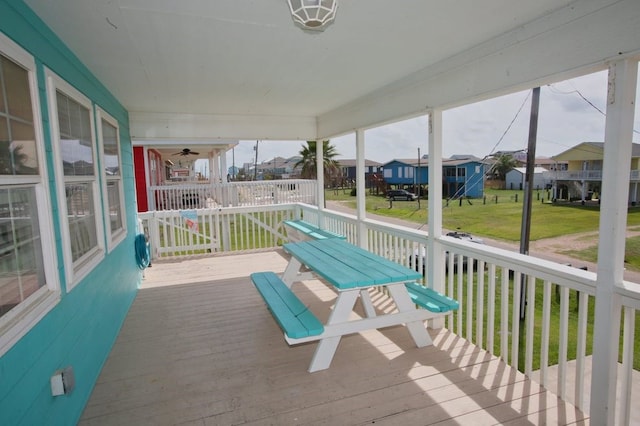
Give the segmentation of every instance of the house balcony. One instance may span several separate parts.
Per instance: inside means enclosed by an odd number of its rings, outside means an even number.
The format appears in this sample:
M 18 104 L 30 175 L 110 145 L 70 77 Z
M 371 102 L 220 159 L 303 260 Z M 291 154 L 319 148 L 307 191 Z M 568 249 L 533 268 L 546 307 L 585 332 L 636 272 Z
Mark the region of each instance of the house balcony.
M 430 239 L 427 233 L 368 219 L 360 222 L 354 216 L 321 209 L 304 203 L 196 210 L 197 220 L 188 222 L 178 211 L 161 211 L 139 214 L 149 234 L 154 260 L 82 418 L 86 422 L 122 422 L 132 418 L 145 422 L 197 422 L 201 424 L 258 423 L 285 424 L 296 422 L 419 424 L 443 421 L 459 424 L 570 424 L 587 422 L 592 375 L 610 366 L 591 362 L 596 273 L 492 247 L 474 244 L 444 236 Z M 280 244 L 288 239 L 282 221 L 300 218 L 347 237 L 348 242 L 363 245 L 357 234 L 364 229 L 367 250 L 417 270 L 440 269 L 442 279 L 432 287 L 460 301 L 460 310 L 433 325 L 434 346 L 416 349 L 403 326 L 352 335 L 344 339 L 329 370 L 308 374 L 307 369 L 315 344 L 289 347 L 248 278 L 253 271 L 283 271 L 287 261 Z M 616 417 L 622 425 L 640 421 L 631 404 L 634 396 L 634 357 L 636 309 L 640 308 L 640 286 L 628 282 L 616 289 L 619 305 L 618 374 L 611 379 L 617 388 Z M 305 304 L 323 320 L 327 317 L 336 294 L 318 280 L 295 284 Z M 393 309 L 384 293 L 371 295 L 378 310 Z M 438 268 L 429 268 L 427 256 L 414 256 L 432 246 Z
M 602 170 L 575 170 L 571 171 L 553 171 L 545 172 L 544 175 L 545 179 L 551 181 L 602 181 Z M 640 170 L 631 170 L 629 176 L 630 182 L 640 182 Z

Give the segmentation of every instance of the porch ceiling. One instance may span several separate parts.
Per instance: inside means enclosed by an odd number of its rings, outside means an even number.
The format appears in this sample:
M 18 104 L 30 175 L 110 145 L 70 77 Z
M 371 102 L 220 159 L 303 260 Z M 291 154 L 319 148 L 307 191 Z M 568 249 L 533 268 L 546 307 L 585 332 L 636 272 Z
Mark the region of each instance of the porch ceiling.
M 461 0 L 453 2 L 429 2 L 422 0 L 341 0 L 335 23 L 322 33 L 309 35 L 293 25 L 285 0 L 238 1 L 164 0 L 68 0 L 53 2 L 46 0 L 24 0 L 49 25 L 131 113 L 133 138 L 211 137 L 222 138 L 302 139 L 336 135 L 361 127 L 422 113 L 430 106 L 448 106 L 493 95 L 548 79 L 559 73 L 581 72 L 619 54 L 637 54 L 640 50 L 639 22 L 640 4 L 634 0 L 535 0 Z

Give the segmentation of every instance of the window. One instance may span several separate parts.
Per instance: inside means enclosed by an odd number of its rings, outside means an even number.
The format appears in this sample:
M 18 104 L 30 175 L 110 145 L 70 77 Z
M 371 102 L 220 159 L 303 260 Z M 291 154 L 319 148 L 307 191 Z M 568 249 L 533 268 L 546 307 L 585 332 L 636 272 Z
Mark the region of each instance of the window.
M 448 177 L 456 177 L 456 168 L 454 167 L 447 167 L 443 170 L 445 170 L 445 176 Z
M 67 273 L 67 290 L 72 289 L 104 256 L 102 219 L 100 197 L 97 174 L 95 141 L 92 108 L 91 102 L 76 90 L 47 70 L 52 132 L 58 179 L 62 183 L 58 185 L 58 194 L 61 216 L 65 218 L 61 224 L 65 249 L 65 269 Z
M 392 169 L 383 169 L 383 174 L 384 178 L 392 178 Z
M 103 183 L 104 205 L 107 229 L 109 247 L 111 248 L 125 237 L 123 187 L 121 168 L 120 154 L 119 131 L 117 121 L 111 117 L 104 111 L 98 109 L 97 116 L 100 124 L 98 128 L 98 139 L 101 144 L 101 161 L 103 172 Z
M 48 192 L 41 129 L 35 115 L 39 110 L 34 59 L 0 33 L 0 356 L 28 331 L 35 322 L 54 306 L 59 297 L 55 266 L 50 208 L 47 197 Z
M 414 168 L 412 167 L 407 167 L 409 166 L 405 167 L 405 174 L 406 178 L 413 178 L 414 174 Z
M 458 167 L 457 172 L 458 177 L 465 177 L 466 175 L 466 169 L 464 168 L 459 168 Z

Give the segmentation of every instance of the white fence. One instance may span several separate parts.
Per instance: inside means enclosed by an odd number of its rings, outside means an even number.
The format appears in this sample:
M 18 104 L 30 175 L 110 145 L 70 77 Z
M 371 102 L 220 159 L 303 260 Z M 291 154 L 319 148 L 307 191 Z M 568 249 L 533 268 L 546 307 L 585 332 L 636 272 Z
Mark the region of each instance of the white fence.
M 520 254 L 444 236 L 433 242 L 442 252 L 444 280 L 443 291 L 460 302 L 460 309 L 446 318 L 446 326 L 458 335 L 497 356 L 539 382 L 548 389 L 586 411 L 590 408 L 585 400 L 590 391 L 591 370 L 587 366 L 594 343 L 592 333 L 596 279 L 595 273 Z M 155 257 L 269 249 L 277 247 L 287 238 L 281 221 L 300 217 L 325 229 L 345 235 L 349 241 L 356 245 L 359 226 L 366 231 L 369 250 L 392 260 L 420 271 L 426 271 L 427 233 L 367 219 L 360 226 L 354 216 L 325 210 L 321 212 L 314 206 L 302 204 L 196 210 L 199 233 L 189 228 L 180 212 L 158 212 L 140 215 L 149 230 Z M 640 285 L 625 282 L 626 288 L 617 290 L 621 300 L 620 361 L 618 380 L 619 404 L 616 408 L 618 424 L 630 424 L 629 410 L 632 401 L 631 378 L 634 357 L 636 309 L 640 309 Z M 558 374 L 549 374 L 552 367 Z
M 167 185 L 149 187 L 148 193 L 149 211 L 196 209 L 236 206 L 250 206 L 293 203 L 298 202 L 316 204 L 317 200 L 317 184 L 315 180 L 275 180 L 271 181 L 257 181 L 218 183 L 178 183 Z

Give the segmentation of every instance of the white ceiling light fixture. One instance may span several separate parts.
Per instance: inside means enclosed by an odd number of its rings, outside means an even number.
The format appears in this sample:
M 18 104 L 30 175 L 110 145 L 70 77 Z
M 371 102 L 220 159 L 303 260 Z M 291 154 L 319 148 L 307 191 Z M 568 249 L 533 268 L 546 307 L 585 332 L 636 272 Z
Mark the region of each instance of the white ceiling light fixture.
M 334 21 L 337 8 L 337 0 L 287 0 L 294 22 L 304 30 L 318 31 L 322 31 Z

